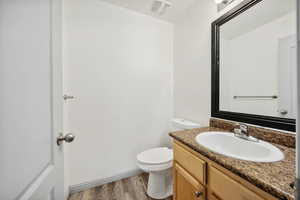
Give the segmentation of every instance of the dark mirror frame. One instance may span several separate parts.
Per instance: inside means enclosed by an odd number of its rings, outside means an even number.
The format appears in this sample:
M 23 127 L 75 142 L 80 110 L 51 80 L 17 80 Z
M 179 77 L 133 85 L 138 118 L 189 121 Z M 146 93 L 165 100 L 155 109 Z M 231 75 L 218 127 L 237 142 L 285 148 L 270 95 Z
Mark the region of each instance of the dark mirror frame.
M 229 120 L 257 125 L 267 127 L 295 132 L 296 126 L 296 119 L 291 119 L 276 117 L 258 115 L 242 113 L 233 112 L 225 111 L 221 111 L 219 105 L 220 86 L 220 82 L 219 59 L 220 59 L 219 54 L 219 46 L 220 26 L 221 26 L 235 17 L 239 15 L 248 9 L 252 7 L 263 0 L 246 0 L 242 2 L 242 3 L 225 14 L 212 23 L 212 62 L 212 76 L 211 82 L 212 86 L 211 107 L 211 116 L 214 117 Z

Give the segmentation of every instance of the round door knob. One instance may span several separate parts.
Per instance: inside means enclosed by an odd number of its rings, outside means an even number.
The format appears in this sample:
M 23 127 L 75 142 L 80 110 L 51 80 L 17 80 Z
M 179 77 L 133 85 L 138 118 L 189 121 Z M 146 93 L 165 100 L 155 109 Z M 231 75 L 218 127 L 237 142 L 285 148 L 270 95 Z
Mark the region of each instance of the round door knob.
M 195 192 L 195 196 L 198 198 L 202 196 L 203 194 L 203 192 L 197 192 L 199 191 Z
M 58 146 L 62 144 L 62 142 L 65 142 L 70 143 L 74 141 L 75 137 L 76 136 L 71 133 L 68 134 L 64 136 L 62 135 L 57 138 L 57 144 Z
M 279 112 L 283 115 L 289 114 L 288 113 L 288 111 L 286 110 L 282 110 Z

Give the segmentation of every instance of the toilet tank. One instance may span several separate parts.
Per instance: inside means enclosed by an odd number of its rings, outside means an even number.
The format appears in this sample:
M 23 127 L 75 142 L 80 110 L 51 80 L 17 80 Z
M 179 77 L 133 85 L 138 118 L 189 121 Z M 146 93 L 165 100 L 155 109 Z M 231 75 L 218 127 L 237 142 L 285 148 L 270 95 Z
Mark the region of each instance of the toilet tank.
M 180 118 L 174 118 L 176 119 L 172 119 L 172 129 L 171 131 L 190 130 L 189 129 L 199 128 L 202 126 L 198 123 L 194 122 L 184 119 Z

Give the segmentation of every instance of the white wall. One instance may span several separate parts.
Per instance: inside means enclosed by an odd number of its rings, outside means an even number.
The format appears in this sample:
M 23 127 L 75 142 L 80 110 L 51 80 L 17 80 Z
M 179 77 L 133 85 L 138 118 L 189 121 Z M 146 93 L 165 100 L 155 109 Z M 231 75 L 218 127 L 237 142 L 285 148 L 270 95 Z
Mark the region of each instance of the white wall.
M 184 118 L 199 122 L 203 125 L 207 125 L 210 115 L 210 77 L 211 71 L 210 62 L 211 32 L 210 25 L 217 12 L 217 7 L 213 0 L 203 0 L 195 2 L 193 6 L 187 10 L 186 14 L 179 19 L 175 24 L 174 33 L 174 63 L 175 67 L 174 72 L 174 76 L 175 116 Z
M 168 23 L 125 9 L 108 4 L 98 0 L 66 0 L 64 7 L 64 55 L 65 79 L 65 92 L 77 98 L 67 103 L 67 116 L 66 129 L 73 132 L 77 135 L 76 141 L 69 146 L 70 185 L 72 185 L 113 176 L 136 169 L 136 154 L 149 148 L 168 144 L 170 139 L 167 134 L 170 129 L 169 122 L 173 115 L 173 26 Z

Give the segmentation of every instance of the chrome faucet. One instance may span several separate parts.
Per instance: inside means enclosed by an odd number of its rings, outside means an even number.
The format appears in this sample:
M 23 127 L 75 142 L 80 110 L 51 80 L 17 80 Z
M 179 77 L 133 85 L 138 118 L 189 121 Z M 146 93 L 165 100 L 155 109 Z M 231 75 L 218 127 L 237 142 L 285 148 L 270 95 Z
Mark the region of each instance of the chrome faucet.
M 258 142 L 259 141 L 258 139 L 251 136 L 250 135 L 248 130 L 248 126 L 245 124 L 240 123 L 242 124 L 238 124 L 236 125 L 240 128 L 234 128 L 234 134 L 235 136 L 240 138 L 243 139 L 254 142 Z

